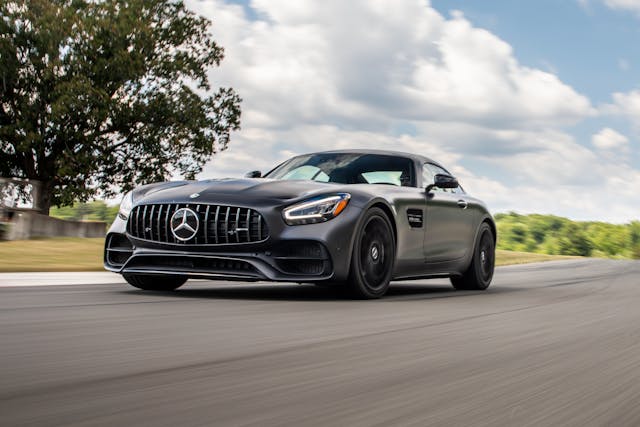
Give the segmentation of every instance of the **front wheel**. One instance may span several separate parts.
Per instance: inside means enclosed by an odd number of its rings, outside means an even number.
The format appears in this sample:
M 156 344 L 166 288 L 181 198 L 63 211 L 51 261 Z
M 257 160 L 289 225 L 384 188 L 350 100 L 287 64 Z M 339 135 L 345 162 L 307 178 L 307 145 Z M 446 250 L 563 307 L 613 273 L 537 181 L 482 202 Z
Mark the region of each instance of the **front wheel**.
M 142 290 L 161 291 L 172 291 L 183 285 L 187 281 L 187 277 L 180 276 L 145 275 L 137 275 L 139 274 L 132 275 L 126 274 L 122 277 L 131 285 Z
M 495 265 L 495 241 L 493 233 L 490 226 L 485 222 L 480 227 L 478 240 L 475 247 L 471 264 L 462 276 L 455 276 L 450 279 L 453 286 L 458 290 L 483 290 L 487 289 L 491 282 L 493 276 Z
M 373 208 L 366 212 L 361 228 L 357 232 L 352 255 L 349 283 L 350 290 L 354 297 L 364 299 L 380 298 L 387 292 L 392 275 L 395 259 L 395 241 L 391 223 L 385 213 L 380 208 Z

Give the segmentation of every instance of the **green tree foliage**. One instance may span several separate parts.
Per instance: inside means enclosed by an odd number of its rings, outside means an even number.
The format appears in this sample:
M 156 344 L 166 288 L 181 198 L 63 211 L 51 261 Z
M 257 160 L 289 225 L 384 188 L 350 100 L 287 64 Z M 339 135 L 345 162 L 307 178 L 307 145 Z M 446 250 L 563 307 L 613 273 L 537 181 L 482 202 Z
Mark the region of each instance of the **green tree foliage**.
M 581 256 L 590 256 L 592 252 L 593 247 L 584 230 L 575 223 L 572 222 L 566 225 L 558 242 L 558 247 L 561 254 Z
M 218 151 L 226 149 L 231 131 L 239 128 L 240 112 L 238 95 L 230 88 L 211 89 L 207 71 L 223 59 L 223 49 L 209 36 L 210 21 L 187 10 L 181 0 L 121 0 L 117 1 L 87 0 L 6 0 L 0 2 L 0 176 L 24 178 L 41 182 L 42 190 L 34 204 L 47 214 L 51 205 L 70 205 L 79 200 L 84 202 L 96 194 L 109 196 L 142 183 L 163 180 L 175 172 L 190 178 L 200 171 L 205 161 Z
M 640 259 L 640 221 L 635 221 L 630 224 L 630 235 L 631 245 L 632 257 L 636 259 Z
M 88 203 L 78 203 L 71 206 L 57 207 L 52 207 L 50 214 L 51 216 L 63 219 L 70 220 L 103 221 L 110 223 L 115 219 L 119 209 L 119 205 L 111 206 L 107 205 L 104 201 L 93 201 Z
M 564 218 L 547 215 L 521 215 L 514 213 L 498 214 L 495 217 L 498 230 L 498 248 L 501 249 L 561 255 L 593 256 L 617 258 L 631 258 L 640 259 L 640 222 L 636 221 L 629 224 L 612 224 L 600 222 L 577 222 Z

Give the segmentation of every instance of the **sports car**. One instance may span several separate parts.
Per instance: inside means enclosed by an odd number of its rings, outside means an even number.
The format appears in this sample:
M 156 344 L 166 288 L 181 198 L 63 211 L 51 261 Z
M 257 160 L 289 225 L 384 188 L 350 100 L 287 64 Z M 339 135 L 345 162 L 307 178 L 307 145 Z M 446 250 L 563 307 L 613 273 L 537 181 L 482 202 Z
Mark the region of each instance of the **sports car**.
M 139 289 L 165 291 L 177 289 L 191 277 L 246 281 L 294 282 L 343 287 L 359 298 L 378 298 L 385 294 L 391 281 L 440 277 L 448 277 L 455 289 L 484 290 L 489 286 L 494 272 L 496 227 L 491 215 L 483 202 L 467 194 L 457 180 L 438 162 L 423 156 L 389 151 L 351 150 L 312 153 L 291 158 L 264 175 L 257 170 L 240 179 L 218 179 L 156 183 L 138 187 L 124 196 L 118 215 L 106 236 L 104 263 L 106 269 L 123 275 L 128 283 Z

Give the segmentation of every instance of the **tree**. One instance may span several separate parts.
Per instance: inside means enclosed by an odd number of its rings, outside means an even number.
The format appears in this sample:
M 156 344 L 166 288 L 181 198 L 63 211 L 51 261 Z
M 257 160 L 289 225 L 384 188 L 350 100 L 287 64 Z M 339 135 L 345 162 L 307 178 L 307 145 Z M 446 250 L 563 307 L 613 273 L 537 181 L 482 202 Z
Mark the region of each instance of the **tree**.
M 69 205 L 78 200 L 85 201 L 97 194 L 110 196 L 143 183 L 164 180 L 173 173 L 179 173 L 189 179 L 199 172 L 209 156 L 227 147 L 231 131 L 239 128 L 241 98 L 229 87 L 212 92 L 207 74 L 209 69 L 220 64 L 225 52 L 209 35 L 210 21 L 187 10 L 182 1 L 162 0 L 34 0 L 6 1 L 0 2 L 0 176 L 40 181 L 40 189 L 34 196 L 34 205 L 48 214 L 51 205 Z
M 69 220 L 81 220 L 104 221 L 111 223 L 115 219 L 119 209 L 119 205 L 109 206 L 103 201 L 93 201 L 88 203 L 78 203 L 72 206 L 59 207 L 52 207 L 50 214 L 53 217 Z
M 560 254 L 565 255 L 590 256 L 594 247 L 580 226 L 576 223 L 570 222 L 565 227 L 562 236 L 558 242 Z
M 631 257 L 635 259 L 640 259 L 640 221 L 634 221 L 629 224 L 630 232 Z

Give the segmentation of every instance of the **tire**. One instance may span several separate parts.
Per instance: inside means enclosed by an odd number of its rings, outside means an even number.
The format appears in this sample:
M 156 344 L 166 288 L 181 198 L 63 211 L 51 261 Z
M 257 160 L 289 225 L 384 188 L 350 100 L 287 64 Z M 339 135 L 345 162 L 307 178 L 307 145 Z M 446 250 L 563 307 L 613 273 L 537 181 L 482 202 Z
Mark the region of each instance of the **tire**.
M 361 226 L 357 232 L 352 254 L 350 274 L 348 284 L 349 289 L 354 297 L 360 299 L 369 299 L 380 298 L 387 292 L 392 276 L 395 259 L 395 241 L 392 226 L 389 219 L 381 209 L 373 208 L 366 212 Z
M 177 276 L 147 275 L 122 275 L 130 285 L 143 290 L 158 291 L 172 291 L 180 287 L 187 281 L 187 277 Z
M 475 247 L 471 264 L 462 276 L 453 276 L 450 280 L 455 289 L 460 290 L 483 290 L 487 289 L 491 282 L 493 276 L 495 265 L 495 239 L 490 226 L 485 222 L 481 224 L 478 235 L 479 237 Z

